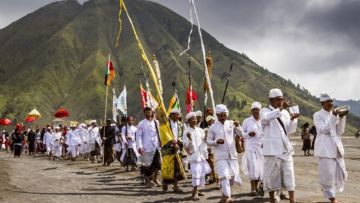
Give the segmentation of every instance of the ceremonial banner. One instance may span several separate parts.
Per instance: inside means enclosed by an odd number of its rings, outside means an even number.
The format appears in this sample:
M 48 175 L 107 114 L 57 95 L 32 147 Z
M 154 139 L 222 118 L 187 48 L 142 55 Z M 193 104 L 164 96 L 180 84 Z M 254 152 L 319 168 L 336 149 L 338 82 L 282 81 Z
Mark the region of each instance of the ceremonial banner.
M 115 121 L 116 123 L 117 119 L 117 114 L 118 116 L 117 107 L 117 100 L 116 96 L 115 89 L 113 89 L 113 97 L 112 110 L 112 114 L 113 118 L 112 116 L 113 121 Z
M 120 4 L 120 8 L 119 17 L 120 18 L 122 8 L 126 15 L 129 22 L 135 38 L 137 43 L 140 54 L 142 59 L 147 66 L 150 73 L 151 78 L 155 88 L 156 93 L 156 99 L 159 103 L 159 104 L 156 110 L 157 116 L 160 126 L 159 125 L 160 138 L 161 146 L 163 147 L 168 144 L 174 140 L 174 136 L 171 131 L 169 121 L 167 116 L 165 107 L 156 75 L 156 74 L 146 54 L 141 42 L 139 38 L 132 20 L 130 16 L 126 6 L 123 0 L 119 0 Z M 180 168 L 180 172 L 186 180 L 186 174 L 184 168 L 182 164 L 182 160 L 179 154 L 175 153 L 173 159 L 171 155 L 162 155 L 163 160 L 167 160 L 162 163 L 162 176 L 167 178 L 165 179 L 170 179 L 174 178 L 174 173 L 170 170 L 166 170 L 169 165 L 175 164 L 175 160 Z M 119 32 L 122 30 L 119 28 Z
M 123 114 L 123 115 L 127 116 L 127 93 L 126 86 L 124 86 L 124 88 L 120 95 L 119 96 L 117 100 L 117 109 L 119 109 Z
M 197 97 L 198 98 L 196 93 L 192 88 L 190 84 L 187 91 L 187 98 L 186 103 L 187 113 L 191 112 L 193 108 L 195 100 L 196 101 L 197 101 Z
M 110 54 L 109 56 L 109 61 L 108 59 L 107 67 L 105 73 L 105 79 L 104 83 L 106 86 L 110 86 L 110 85 L 112 81 L 115 77 L 115 73 L 113 65 L 110 59 Z
M 173 109 L 177 109 L 181 112 L 179 99 L 178 98 L 177 92 L 175 90 L 175 92 L 172 98 L 171 98 L 167 112 L 167 115 L 170 115 L 170 113 Z
M 159 65 L 157 60 L 156 59 L 155 55 L 153 55 L 153 64 L 155 69 L 158 85 L 159 83 L 159 87 L 161 96 L 163 95 L 163 90 L 161 76 Z

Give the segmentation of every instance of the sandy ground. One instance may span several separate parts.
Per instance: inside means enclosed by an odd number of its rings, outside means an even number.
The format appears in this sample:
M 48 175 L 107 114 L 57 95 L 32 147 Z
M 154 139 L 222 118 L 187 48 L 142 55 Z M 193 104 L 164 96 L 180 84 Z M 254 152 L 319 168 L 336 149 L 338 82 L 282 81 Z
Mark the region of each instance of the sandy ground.
M 160 188 L 147 188 L 139 184 L 138 172 L 126 172 L 119 168 L 118 162 L 109 167 L 103 167 L 98 164 L 91 164 L 81 158 L 74 162 L 64 160 L 55 162 L 46 159 L 42 157 L 28 157 L 26 154 L 19 159 L 14 159 L 11 154 L 0 152 L 0 202 L 11 202 L 15 203 L 28 202 L 102 202 L 190 202 L 191 190 L 190 180 L 182 181 L 181 187 L 187 192 L 183 194 L 176 194 L 171 192 L 163 193 Z M 301 145 L 301 140 L 297 139 L 293 139 L 297 153 L 294 157 L 295 161 L 295 169 L 297 189 L 296 190 L 296 197 L 299 202 L 327 202 L 323 197 L 318 185 L 317 174 L 317 165 L 315 157 L 306 157 L 302 156 Z M 345 145 L 347 169 L 349 173 L 349 178 L 344 192 L 338 195 L 338 199 L 345 203 L 360 203 L 360 139 L 350 138 L 345 138 L 343 141 Z M 234 187 L 233 196 L 236 202 L 253 203 L 269 202 L 268 195 L 263 198 L 257 197 L 249 197 L 248 193 L 250 189 L 248 178 L 242 175 L 244 185 Z M 220 196 L 220 191 L 215 189 L 215 185 L 206 185 L 205 195 L 200 202 L 217 202 Z

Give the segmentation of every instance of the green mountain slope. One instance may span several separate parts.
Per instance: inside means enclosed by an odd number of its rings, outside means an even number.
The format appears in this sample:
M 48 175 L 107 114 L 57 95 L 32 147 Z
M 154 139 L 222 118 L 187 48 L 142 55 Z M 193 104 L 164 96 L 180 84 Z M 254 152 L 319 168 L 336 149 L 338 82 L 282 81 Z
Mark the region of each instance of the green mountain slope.
M 63 106 L 69 110 L 71 115 L 69 119 L 80 120 L 92 118 L 99 119 L 103 118 L 105 90 L 103 83 L 103 76 L 109 52 L 111 55 L 117 74 L 113 84 L 117 94 L 122 90 L 122 86 L 127 85 L 129 114 L 141 117 L 139 84 L 141 69 L 141 63 L 139 54 L 127 20 L 123 20 L 123 30 L 120 42 L 120 48 L 114 48 L 114 44 L 116 33 L 118 27 L 117 22 L 118 2 L 113 0 L 91 0 L 83 5 L 78 4 L 76 0 L 68 0 L 50 4 L 24 17 L 0 31 L 0 111 L 2 116 L 18 119 L 23 119 L 30 110 L 35 107 L 44 115 L 39 124 L 45 124 L 53 119 L 52 115 L 58 107 Z M 179 56 L 180 52 L 185 49 L 190 25 L 187 20 L 159 4 L 143 0 L 127 0 L 127 5 L 148 55 L 155 54 L 159 61 L 164 87 L 164 98 L 167 104 L 174 91 L 170 84 L 176 81 L 183 108 L 184 106 L 186 87 L 188 83 L 187 74 L 188 70 L 187 61 L 190 60 L 194 87 L 198 92 L 200 102 L 196 107 L 202 109 L 203 94 L 201 90 L 204 80 L 200 47 L 197 31 L 193 33 L 190 56 Z M 259 66 L 244 54 L 240 54 L 224 46 L 204 30 L 203 36 L 206 48 L 212 52 L 214 67 L 212 82 L 216 102 L 220 102 L 225 84 L 225 77 L 231 63 L 235 63 L 226 101 L 231 109 L 231 116 L 235 118 L 242 118 L 247 117 L 251 101 L 258 100 L 266 104 L 269 89 L 277 87 L 282 89 L 288 98 L 300 106 L 303 116 L 300 122 L 311 121 L 311 114 L 320 108 L 318 101 L 305 90 L 297 88 L 294 84 Z M 356 117 L 352 117 L 348 129 L 349 133 L 354 131 L 354 126 L 359 126 L 360 120 Z

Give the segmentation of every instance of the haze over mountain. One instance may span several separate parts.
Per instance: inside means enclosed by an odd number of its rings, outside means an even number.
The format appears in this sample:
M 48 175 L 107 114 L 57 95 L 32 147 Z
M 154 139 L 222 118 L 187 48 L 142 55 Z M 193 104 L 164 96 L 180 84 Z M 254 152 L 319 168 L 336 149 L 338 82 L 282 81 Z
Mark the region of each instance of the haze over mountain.
M 127 20 L 123 19 L 123 30 L 120 42 L 120 48 L 114 48 L 115 37 L 118 26 L 117 22 L 118 6 L 116 1 L 108 0 L 91 0 L 81 5 L 75 0 L 67 0 L 50 4 L 24 17 L 0 30 L 0 111 L 2 116 L 18 119 L 24 119 L 26 115 L 35 106 L 43 116 L 39 123 L 47 123 L 53 119 L 53 114 L 58 107 L 63 106 L 69 110 L 71 115 L 69 120 L 102 119 L 104 110 L 105 88 L 103 81 L 107 58 L 110 52 L 116 71 L 116 76 L 113 85 L 118 95 L 126 83 L 128 91 L 128 106 L 130 115 L 141 116 L 139 85 L 139 80 L 143 80 L 141 72 L 141 63 L 139 54 Z M 188 60 L 191 60 L 191 71 L 193 79 L 193 85 L 199 96 L 198 109 L 202 109 L 203 94 L 202 89 L 204 78 L 200 46 L 197 31 L 193 33 L 190 56 L 179 56 L 180 52 L 186 48 L 190 23 L 182 17 L 168 9 L 156 3 L 142 0 L 125 1 L 148 55 L 155 54 L 159 62 L 164 89 L 164 98 L 167 105 L 174 91 L 171 82 L 176 81 L 181 103 L 184 108 L 186 88 L 188 84 Z M 225 79 L 231 62 L 234 66 L 225 103 L 230 107 L 232 118 L 243 118 L 249 115 L 249 109 L 252 101 L 257 100 L 266 105 L 269 88 L 281 88 L 287 97 L 291 99 L 293 103 L 300 105 L 302 115 L 301 123 L 307 121 L 311 122 L 311 115 L 320 108 L 317 98 L 313 97 L 307 90 L 297 87 L 290 81 L 285 80 L 258 65 L 244 54 L 241 54 L 227 48 L 210 35 L 204 31 L 203 36 L 206 48 L 212 52 L 214 67 L 212 81 L 215 99 L 218 104 L 221 100 L 225 84 Z M 360 119 L 350 115 L 348 132 L 354 132 L 354 126 L 359 126 Z

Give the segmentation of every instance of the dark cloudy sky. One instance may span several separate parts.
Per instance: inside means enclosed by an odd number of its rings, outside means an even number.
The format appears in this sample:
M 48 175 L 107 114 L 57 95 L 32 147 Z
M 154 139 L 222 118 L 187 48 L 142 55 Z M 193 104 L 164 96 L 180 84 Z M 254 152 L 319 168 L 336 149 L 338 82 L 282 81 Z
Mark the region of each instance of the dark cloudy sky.
M 360 0 L 234 0 L 195 0 L 202 27 L 224 44 L 230 48 L 247 55 L 260 65 L 286 78 L 290 78 L 295 84 L 299 83 L 317 97 L 321 92 L 327 92 L 333 95 L 338 99 L 353 99 L 360 100 L 360 91 L 356 91 L 360 84 Z M 54 0 L 0 0 L 0 28 L 5 26 L 32 11 Z M 188 19 L 189 7 L 188 0 L 152 0 L 164 5 Z

